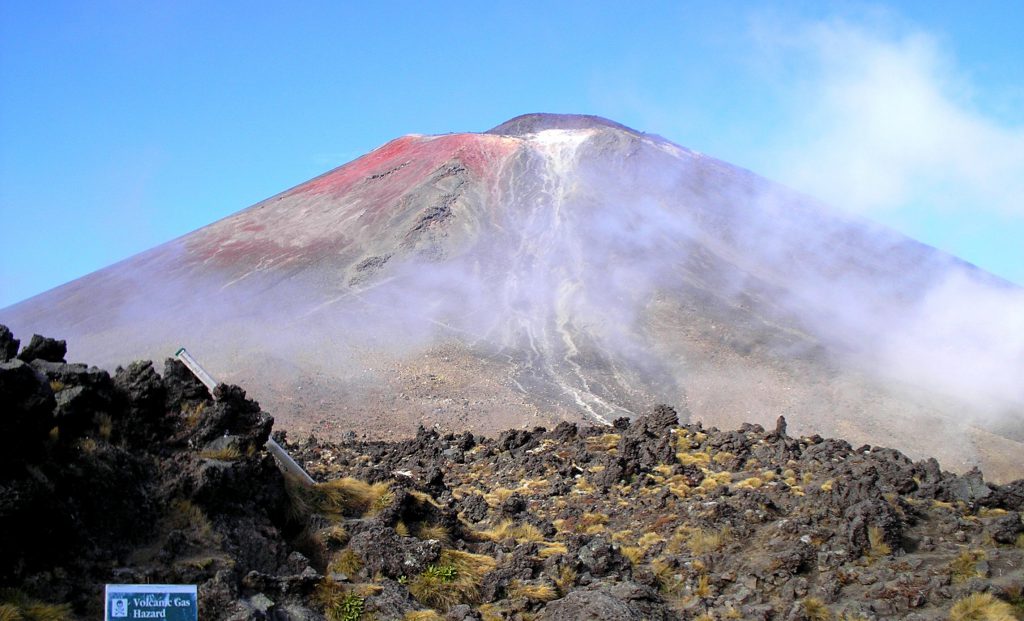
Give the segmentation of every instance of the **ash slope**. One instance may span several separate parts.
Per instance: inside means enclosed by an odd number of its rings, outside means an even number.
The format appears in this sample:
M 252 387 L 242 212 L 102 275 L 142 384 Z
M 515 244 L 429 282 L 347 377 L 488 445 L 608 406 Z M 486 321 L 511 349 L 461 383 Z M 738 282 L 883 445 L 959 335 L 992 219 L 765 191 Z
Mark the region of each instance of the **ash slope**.
M 813 429 L 861 443 L 894 445 L 915 457 L 934 454 L 958 471 L 980 463 L 996 481 L 1021 476 L 1019 428 L 1024 410 L 1024 340 L 1003 328 L 1014 309 L 1024 308 L 1019 290 L 953 258 L 869 222 L 850 218 L 745 171 L 604 119 L 569 115 L 525 115 L 484 133 L 401 137 L 340 168 L 165 245 L 0 312 L 0 319 L 20 333 L 50 333 L 73 339 L 72 356 L 111 365 L 126 358 L 160 357 L 185 344 L 222 380 L 246 383 L 286 428 L 332 433 L 357 428 L 381 438 L 410 436 L 419 424 L 492 433 L 507 427 L 632 416 L 659 402 L 686 403 L 696 418 L 720 426 L 769 422 L 784 413 L 797 433 Z

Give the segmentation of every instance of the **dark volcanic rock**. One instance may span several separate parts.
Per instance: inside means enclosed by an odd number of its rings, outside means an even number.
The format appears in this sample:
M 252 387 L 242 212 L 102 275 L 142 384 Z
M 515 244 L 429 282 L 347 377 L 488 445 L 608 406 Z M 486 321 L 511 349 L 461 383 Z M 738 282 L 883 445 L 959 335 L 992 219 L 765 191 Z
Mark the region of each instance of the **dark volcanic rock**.
M 649 587 L 627 582 L 612 584 L 601 583 L 584 590 L 573 591 L 563 598 L 549 603 L 537 617 L 537 621 L 558 621 L 581 620 L 606 621 L 653 621 L 668 620 L 675 617 L 669 613 L 658 593 Z
M 31 363 L 33 367 L 45 374 L 54 390 L 57 407 L 54 411 L 56 423 L 65 435 L 77 435 L 97 425 L 101 416 L 111 418 L 119 412 L 121 404 L 109 374 L 104 370 L 82 364 L 69 364 L 36 359 Z
M 31 339 L 30 343 L 19 353 L 17 357 L 26 362 L 31 362 L 34 360 L 41 360 L 49 362 L 65 362 L 64 355 L 65 357 L 67 349 L 65 340 L 58 340 L 34 334 Z
M 22 459 L 34 462 L 41 458 L 40 450 L 47 433 L 53 425 L 54 395 L 45 377 L 29 365 L 16 359 L 0 363 L 0 401 L 3 405 L 3 410 L 0 414 L 0 437 L 17 440 L 6 444 L 6 449 L 0 452 L 0 465 Z
M 168 410 L 180 410 L 184 404 L 211 400 L 212 396 L 204 384 L 195 377 L 182 362 L 173 358 L 166 358 L 164 365 L 163 379 L 166 387 L 166 406 Z
M 16 357 L 21 342 L 15 338 L 7 326 L 0 324 L 0 362 L 5 362 Z
M 239 436 L 240 450 L 258 449 L 265 445 L 273 425 L 273 418 L 260 410 L 258 403 L 247 398 L 244 390 L 237 386 L 221 384 L 215 390 L 217 400 L 204 410 L 192 434 L 192 441 L 195 446 L 205 446 L 210 442 L 226 435 Z
M 349 546 L 360 558 L 368 575 L 371 576 L 379 572 L 396 579 L 401 576 L 415 575 L 422 572 L 439 557 L 442 546 L 438 540 L 421 541 L 413 538 L 400 537 L 393 528 L 382 526 L 372 526 L 352 537 Z

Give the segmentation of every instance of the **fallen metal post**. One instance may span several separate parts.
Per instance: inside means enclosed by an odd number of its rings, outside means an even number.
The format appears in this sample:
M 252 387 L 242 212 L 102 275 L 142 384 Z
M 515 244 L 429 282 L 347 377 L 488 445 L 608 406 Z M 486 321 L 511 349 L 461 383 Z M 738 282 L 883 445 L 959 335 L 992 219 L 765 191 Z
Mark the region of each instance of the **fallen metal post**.
M 268 438 L 265 447 L 275 459 L 278 466 L 284 473 L 289 475 L 308 485 L 314 485 L 316 481 L 272 438 Z M 183 363 L 208 389 L 211 395 L 216 400 L 215 389 L 218 383 L 183 347 L 176 352 L 175 357 Z
M 211 395 L 215 398 L 214 393 L 218 382 L 188 353 L 183 346 L 176 352 L 175 357 L 183 363 L 208 389 Z
M 297 478 L 302 482 L 311 486 L 315 484 L 314 479 L 272 438 L 268 438 L 266 445 L 267 450 L 274 456 L 279 467 L 285 474 L 289 474 Z

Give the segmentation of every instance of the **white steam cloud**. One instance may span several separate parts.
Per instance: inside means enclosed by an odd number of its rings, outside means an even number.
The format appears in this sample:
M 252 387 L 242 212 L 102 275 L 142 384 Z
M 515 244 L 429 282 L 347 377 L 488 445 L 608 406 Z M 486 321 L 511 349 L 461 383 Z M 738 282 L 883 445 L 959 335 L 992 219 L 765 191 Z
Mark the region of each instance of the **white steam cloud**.
M 775 153 L 776 169 L 765 172 L 842 208 L 875 213 L 921 202 L 945 210 L 985 210 L 1005 216 L 1024 218 L 1024 127 L 1013 127 L 981 112 L 971 101 L 973 89 L 932 35 L 918 31 L 887 37 L 850 23 L 840 21 L 809 24 L 761 36 L 786 70 L 778 78 L 789 92 L 789 105 L 795 118 L 789 123 L 786 149 Z

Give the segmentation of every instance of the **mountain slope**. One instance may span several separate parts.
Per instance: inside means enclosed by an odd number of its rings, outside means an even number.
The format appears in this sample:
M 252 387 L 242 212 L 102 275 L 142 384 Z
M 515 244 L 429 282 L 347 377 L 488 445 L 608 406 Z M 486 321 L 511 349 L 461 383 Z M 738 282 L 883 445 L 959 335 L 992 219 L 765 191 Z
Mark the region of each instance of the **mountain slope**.
M 897 446 L 916 458 L 934 454 L 954 470 L 982 464 L 995 480 L 1024 475 L 1018 460 L 1024 393 L 1024 342 L 1004 327 L 1023 306 L 1020 290 L 949 256 L 869 222 L 851 218 L 748 172 L 602 118 L 567 115 L 525 115 L 481 134 L 401 137 L 344 166 L 167 244 L 1 311 L 0 320 L 19 333 L 42 332 L 72 339 L 71 356 L 112 364 L 124 359 L 165 356 L 184 344 L 220 379 L 244 383 L 284 427 L 334 435 L 352 429 L 378 437 L 408 437 L 419 423 L 491 433 L 511 427 L 586 419 L 605 423 L 664 402 L 685 406 L 708 425 L 767 424 L 784 413 L 796 432 L 840 435 L 854 442 Z

